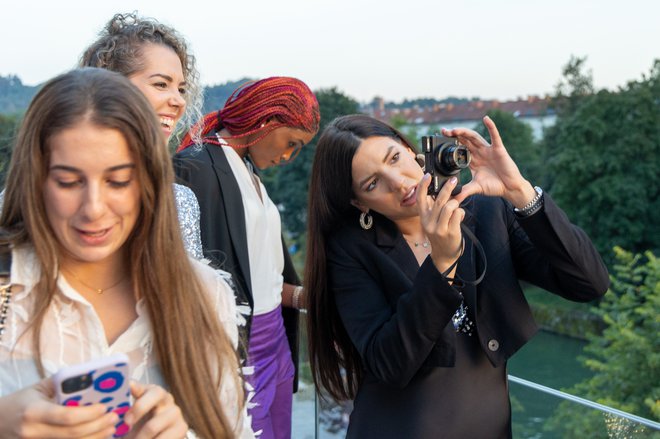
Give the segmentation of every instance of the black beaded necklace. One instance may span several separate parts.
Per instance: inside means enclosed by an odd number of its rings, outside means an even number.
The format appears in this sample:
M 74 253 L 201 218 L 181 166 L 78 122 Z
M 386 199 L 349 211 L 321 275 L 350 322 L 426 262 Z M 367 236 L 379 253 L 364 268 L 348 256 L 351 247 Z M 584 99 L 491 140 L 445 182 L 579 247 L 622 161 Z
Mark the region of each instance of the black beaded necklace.
M 11 301 L 12 292 L 10 283 L 7 284 L 0 287 L 0 341 L 2 340 L 2 336 L 5 331 L 5 324 L 8 313 L 9 306 Z
M 5 326 L 12 295 L 11 286 L 11 278 L 10 274 L 11 266 L 11 250 L 0 254 L 0 278 L 6 279 L 6 284 L 0 285 L 0 341 L 2 340 L 2 336 L 5 331 Z

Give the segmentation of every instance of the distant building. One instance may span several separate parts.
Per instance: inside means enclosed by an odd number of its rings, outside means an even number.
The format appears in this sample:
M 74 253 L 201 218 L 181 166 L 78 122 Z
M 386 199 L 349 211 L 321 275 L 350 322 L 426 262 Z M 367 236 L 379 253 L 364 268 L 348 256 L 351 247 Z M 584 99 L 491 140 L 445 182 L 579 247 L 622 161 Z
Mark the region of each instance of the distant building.
M 370 105 L 361 110 L 366 113 L 382 121 L 389 122 L 395 117 L 405 119 L 408 125 L 414 126 L 420 129 L 429 128 L 433 126 L 450 128 L 458 126 L 472 127 L 477 123 L 492 109 L 498 109 L 511 113 L 532 127 L 536 139 L 542 138 L 542 129 L 555 123 L 556 116 L 554 111 L 549 105 L 551 100 L 547 97 L 543 98 L 535 96 L 530 96 L 526 99 L 520 99 L 513 101 L 501 102 L 497 100 L 477 100 L 455 103 L 439 103 L 428 106 L 420 106 L 416 105 L 409 108 L 393 107 L 386 107 L 383 98 L 375 98 Z

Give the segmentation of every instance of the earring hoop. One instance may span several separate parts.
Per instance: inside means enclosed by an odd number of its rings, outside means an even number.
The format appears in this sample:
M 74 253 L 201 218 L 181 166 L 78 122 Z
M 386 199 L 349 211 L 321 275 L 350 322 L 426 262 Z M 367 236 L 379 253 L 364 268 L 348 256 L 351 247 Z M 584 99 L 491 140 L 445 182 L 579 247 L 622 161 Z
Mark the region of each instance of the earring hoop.
M 373 218 L 369 212 L 363 212 L 360 214 L 359 221 L 360 225 L 362 229 L 367 230 L 368 230 L 372 227 L 373 223 Z

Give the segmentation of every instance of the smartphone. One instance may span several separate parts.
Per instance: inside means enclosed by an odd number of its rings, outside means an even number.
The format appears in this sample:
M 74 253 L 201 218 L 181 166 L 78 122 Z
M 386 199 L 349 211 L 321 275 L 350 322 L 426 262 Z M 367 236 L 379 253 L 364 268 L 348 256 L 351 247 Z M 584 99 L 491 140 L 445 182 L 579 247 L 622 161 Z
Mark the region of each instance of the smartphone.
M 130 409 L 130 389 L 129 385 L 130 369 L 127 355 L 120 353 L 114 355 L 67 367 L 60 370 L 52 377 L 56 391 L 57 403 L 66 406 L 84 406 L 99 403 L 105 404 L 108 408 L 108 412 L 113 411 L 119 415 L 119 421 L 115 427 L 115 433 L 113 437 L 121 437 L 127 434 L 130 428 L 123 420 L 125 413 Z

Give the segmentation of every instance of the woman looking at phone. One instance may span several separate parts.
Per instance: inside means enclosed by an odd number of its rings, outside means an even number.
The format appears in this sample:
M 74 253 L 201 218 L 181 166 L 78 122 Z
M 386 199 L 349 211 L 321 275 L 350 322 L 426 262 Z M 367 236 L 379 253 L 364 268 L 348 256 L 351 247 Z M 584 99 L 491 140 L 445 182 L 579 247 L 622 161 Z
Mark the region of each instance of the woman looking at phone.
M 0 328 L 0 437 L 110 437 L 120 421 L 132 427 L 128 437 L 184 437 L 190 429 L 202 437 L 253 437 L 244 414 L 241 382 L 237 373 L 235 308 L 229 287 L 213 269 L 187 256 L 179 232 L 172 189 L 173 175 L 169 154 L 158 121 L 144 95 L 120 74 L 92 68 L 69 72 L 48 82 L 33 99 L 21 124 L 8 173 L 5 203 L 0 220 L 2 231 L 0 248 L 11 252 L 10 290 L 0 297 Z M 132 369 L 134 404 L 121 420 L 102 405 L 63 407 L 53 403 L 53 386 L 49 377 L 63 367 L 117 352 L 127 353 Z

